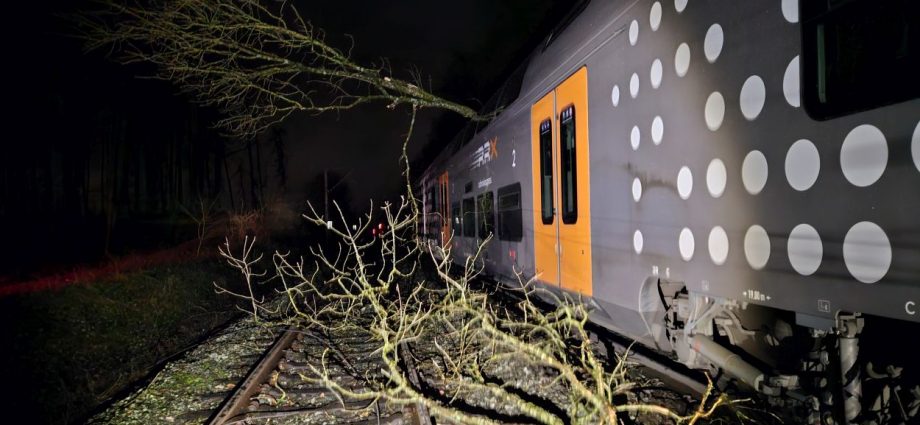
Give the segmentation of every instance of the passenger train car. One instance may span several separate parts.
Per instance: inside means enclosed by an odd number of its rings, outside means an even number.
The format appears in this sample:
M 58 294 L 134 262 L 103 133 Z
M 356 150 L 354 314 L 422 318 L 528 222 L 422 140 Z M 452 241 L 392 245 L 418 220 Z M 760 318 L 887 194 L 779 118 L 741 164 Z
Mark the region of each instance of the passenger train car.
M 494 236 L 482 255 L 487 275 L 514 286 L 516 269 L 536 278 L 541 286 L 591 304 L 595 322 L 673 356 L 690 367 L 720 371 L 765 394 L 790 397 L 807 406 L 809 423 L 827 423 L 835 417 L 853 424 L 886 416 L 868 380 L 881 374 L 860 358 L 859 342 L 902 352 L 916 348 L 920 324 L 920 3 L 908 0 L 755 0 L 598 0 L 580 3 L 498 92 L 491 105 L 498 114 L 488 123 L 472 124 L 427 167 L 420 180 L 425 208 L 424 229 L 432 245 L 452 244 L 455 261 L 462 262 L 489 233 Z

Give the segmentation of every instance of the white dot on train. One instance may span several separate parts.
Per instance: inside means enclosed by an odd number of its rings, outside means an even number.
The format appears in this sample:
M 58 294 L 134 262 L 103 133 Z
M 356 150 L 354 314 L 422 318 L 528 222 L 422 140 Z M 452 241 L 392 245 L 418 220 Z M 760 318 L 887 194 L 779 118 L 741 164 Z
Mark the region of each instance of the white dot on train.
M 631 131 L 630 136 L 630 142 L 631 146 L 634 151 L 638 149 L 640 145 L 641 139 L 641 135 L 640 130 L 638 126 L 634 126 Z
M 802 139 L 794 143 L 788 151 L 785 160 L 785 171 L 787 180 L 791 187 L 798 191 L 804 191 L 810 188 L 816 181 L 820 171 L 820 157 L 817 149 L 813 143 L 808 140 Z
M 688 1 L 689 0 L 675 0 L 674 5 L 675 3 L 675 8 L 678 13 L 680 13 L 686 8 Z
M 913 133 L 911 145 L 912 153 L 913 160 L 918 171 L 920 171 L 920 120 L 918 123 Z
M 892 261 L 892 249 L 888 238 L 883 229 L 876 224 L 868 221 L 863 221 L 852 226 L 845 236 L 843 246 L 843 255 L 846 266 L 852 276 L 861 282 L 869 284 L 879 282 L 887 273 Z
M 632 98 L 636 98 L 638 94 L 639 88 L 639 78 L 637 74 L 633 73 L 630 79 L 630 94 Z
M 746 232 L 744 240 L 744 250 L 746 259 L 748 263 L 753 269 L 758 270 L 763 269 L 769 260 L 771 248 L 769 236 L 763 227 L 756 225 L 752 225 Z
M 687 228 L 683 228 L 679 236 L 679 249 L 681 257 L 686 261 L 690 261 L 692 259 L 695 249 L 695 243 L 693 234 L 691 230 Z
M 691 170 L 687 166 L 683 166 L 680 170 L 678 174 L 677 181 L 677 186 L 678 192 L 680 197 L 685 200 L 689 198 L 691 194 L 693 185 L 693 179 Z
M 717 158 L 712 160 L 707 168 L 706 179 L 707 188 L 710 194 L 715 198 L 720 197 L 724 192 L 727 181 L 727 171 L 722 159 Z
M 651 85 L 655 89 L 659 88 L 662 80 L 663 70 L 661 60 L 656 58 L 651 65 L 650 74 Z
M 662 17 L 662 8 L 660 3 L 657 0 L 652 6 L 650 12 L 649 20 L 651 29 L 656 32 L 660 25 Z
M 822 261 L 823 253 L 823 245 L 820 237 L 815 228 L 807 224 L 799 224 L 793 228 L 790 233 L 787 245 L 787 250 L 790 262 L 795 271 L 804 276 L 808 276 L 814 273 L 819 267 Z
M 760 151 L 754 150 L 747 154 L 742 165 L 742 182 L 747 192 L 753 195 L 759 194 L 765 186 L 768 176 L 768 165 L 765 157 Z
M 637 20 L 633 20 L 630 25 L 629 30 L 629 41 L 630 45 L 634 46 L 637 41 L 639 29 L 639 25 Z
M 664 129 L 663 126 L 663 121 L 660 116 L 656 116 L 653 120 L 652 124 L 651 129 L 652 140 L 655 145 L 658 145 L 662 142 Z
M 612 104 L 614 107 L 618 106 L 620 98 L 620 90 L 618 86 L 619 85 L 614 85 L 611 92 L 611 100 Z
M 708 247 L 711 259 L 715 265 L 723 265 L 727 258 L 729 251 L 729 242 L 728 237 L 724 229 L 719 226 L 715 226 L 710 232 L 708 240 Z
M 847 180 L 854 185 L 860 187 L 866 187 L 876 182 L 883 174 L 886 168 L 888 160 L 888 146 L 884 134 L 875 126 L 864 124 L 852 129 L 845 138 L 841 147 L 840 160 L 842 171 Z
M 758 76 L 755 75 L 750 77 L 744 82 L 740 95 L 740 106 L 742 113 L 746 119 L 752 121 L 757 118 L 764 106 L 765 102 L 766 89 L 763 80 Z
M 632 196 L 635 202 L 639 202 L 641 198 L 642 194 L 642 186 L 641 182 L 639 178 L 634 178 L 632 185 Z
M 643 235 L 640 230 L 636 230 L 633 235 L 633 247 L 636 254 L 641 254 L 644 244 L 644 240 Z
M 799 56 L 795 56 L 788 65 L 784 73 L 783 82 L 783 91 L 786 101 L 792 106 L 797 108 L 800 107 L 800 86 L 799 63 Z
M 710 63 L 714 63 L 719 56 L 723 47 L 724 39 L 724 34 L 722 28 L 719 24 L 713 24 L 707 31 L 704 41 L 704 52 L 705 56 Z
M 680 77 L 684 77 L 687 73 L 689 68 L 690 60 L 690 51 L 689 47 L 687 43 L 681 43 L 676 51 L 675 58 L 675 68 L 676 74 Z
M 725 105 L 723 96 L 717 91 L 709 95 L 706 102 L 704 113 L 705 120 L 708 128 L 713 131 L 716 131 L 721 125 L 724 118 L 725 110 Z
M 782 14 L 787 21 L 791 23 L 797 23 L 799 19 L 798 4 L 798 0 L 782 0 L 781 3 Z

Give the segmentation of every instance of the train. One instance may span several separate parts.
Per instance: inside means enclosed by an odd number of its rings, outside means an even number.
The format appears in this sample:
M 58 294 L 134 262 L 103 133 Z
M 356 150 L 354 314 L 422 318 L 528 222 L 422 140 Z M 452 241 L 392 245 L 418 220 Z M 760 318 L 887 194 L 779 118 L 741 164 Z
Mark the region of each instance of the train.
M 596 0 L 578 2 L 483 108 L 492 119 L 468 124 L 416 179 L 423 207 L 422 233 L 432 247 L 451 245 L 454 260 L 461 264 L 489 237 L 480 257 L 486 276 L 513 288 L 520 272 L 551 293 L 573 297 L 591 306 L 592 321 L 696 369 L 707 370 L 801 413 L 801 424 L 909 422 L 917 419 L 920 393 L 916 386 L 892 383 L 910 369 L 920 330 L 920 2 L 905 0 L 757 0 Z M 898 357 L 902 364 L 879 364 Z

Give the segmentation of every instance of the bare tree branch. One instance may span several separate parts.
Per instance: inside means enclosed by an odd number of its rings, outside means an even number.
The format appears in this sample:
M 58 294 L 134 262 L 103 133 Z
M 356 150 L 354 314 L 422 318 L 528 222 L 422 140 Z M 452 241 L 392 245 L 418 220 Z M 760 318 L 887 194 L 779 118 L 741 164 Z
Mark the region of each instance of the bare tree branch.
M 74 17 L 78 32 L 89 50 L 108 49 L 110 54 L 121 63 L 150 63 L 156 66 L 155 77 L 173 82 L 202 104 L 217 107 L 225 116 L 215 124 L 230 135 L 246 138 L 257 134 L 298 111 L 313 113 L 347 110 L 366 103 L 383 102 L 391 109 L 401 105 L 410 105 L 414 108 L 436 108 L 452 111 L 472 120 L 485 119 L 470 108 L 441 98 L 420 87 L 421 75 L 413 71 L 414 84 L 393 77 L 388 65 L 364 66 L 353 61 L 350 56 L 326 43 L 322 32 L 305 20 L 289 2 L 265 2 L 257 0 L 99 0 L 100 9 Z
M 475 288 L 476 279 L 483 269 L 482 253 L 492 236 L 487 237 L 464 261 L 464 268 L 452 272 L 452 245 L 432 246 L 420 237 L 418 226 L 420 215 L 406 168 L 407 195 L 397 204 L 386 204 L 377 210 L 386 222 L 386 231 L 372 239 L 368 235 L 369 224 L 376 223 L 373 207 L 354 231 L 336 204 L 337 218 L 320 216 L 312 207 L 305 219 L 328 230 L 338 242 L 334 248 L 315 247 L 312 251 L 318 271 L 309 271 L 303 259 L 292 260 L 289 253 L 273 255 L 275 273 L 282 284 L 281 294 L 290 304 L 294 319 L 309 329 L 327 332 L 346 329 L 366 335 L 375 347 L 383 379 L 366 379 L 368 390 L 357 391 L 336 381 L 330 367 L 342 356 L 329 346 L 318 362 L 308 364 L 299 377 L 312 384 L 326 386 L 342 401 L 383 401 L 395 405 L 422 403 L 435 417 L 459 424 L 495 424 L 501 421 L 463 408 L 463 404 L 495 409 L 545 424 L 619 424 L 618 414 L 659 415 L 679 424 L 694 424 L 713 415 L 720 407 L 740 402 L 712 394 L 712 382 L 696 408 L 685 414 L 661 405 L 636 402 L 637 382 L 626 353 L 603 360 L 587 329 L 589 314 L 588 306 L 577 298 L 555 296 L 555 308 L 547 309 L 536 302 L 537 295 L 554 296 L 535 287 L 535 280 L 519 274 L 517 298 L 512 300 Z M 257 262 L 244 245 L 242 256 L 231 264 L 240 269 L 249 284 Z M 433 397 L 411 379 L 404 365 L 407 358 L 414 360 L 423 383 L 438 390 L 444 397 Z M 508 370 L 538 370 L 539 384 L 508 374 Z M 566 416 L 533 401 L 533 397 L 551 400 Z M 262 300 L 251 300 L 252 314 L 263 314 Z M 411 135 L 414 113 L 404 145 Z M 482 400 L 492 400 L 488 407 Z

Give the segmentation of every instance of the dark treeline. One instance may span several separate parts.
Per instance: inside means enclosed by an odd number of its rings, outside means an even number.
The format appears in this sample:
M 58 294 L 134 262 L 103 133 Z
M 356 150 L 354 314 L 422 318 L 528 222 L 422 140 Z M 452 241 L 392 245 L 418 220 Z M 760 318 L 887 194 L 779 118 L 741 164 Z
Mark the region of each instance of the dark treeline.
M 18 140 L 7 140 L 0 161 L 0 216 L 10 229 L 5 236 L 6 253 L 0 271 L 7 279 L 53 264 L 66 265 L 137 250 L 158 248 L 195 238 L 194 226 L 188 214 L 198 212 L 203 204 L 216 211 L 237 212 L 256 210 L 282 198 L 287 181 L 284 134 L 277 130 L 258 140 L 229 140 L 212 128 L 213 114 L 174 94 L 176 89 L 163 82 L 136 79 L 123 69 L 105 65 L 99 73 L 56 75 L 44 82 L 58 87 L 37 93 L 14 126 L 20 128 Z

